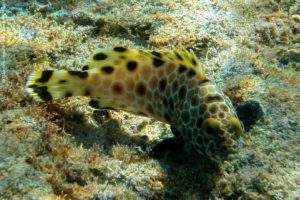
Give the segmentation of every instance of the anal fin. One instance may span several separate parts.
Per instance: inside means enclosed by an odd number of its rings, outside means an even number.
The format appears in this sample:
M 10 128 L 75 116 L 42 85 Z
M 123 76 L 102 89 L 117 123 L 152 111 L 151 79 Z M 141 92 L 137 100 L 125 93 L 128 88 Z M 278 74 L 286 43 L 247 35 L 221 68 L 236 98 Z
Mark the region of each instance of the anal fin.
M 92 98 L 89 103 L 89 104 L 92 108 L 99 109 L 119 110 L 124 110 L 124 111 L 132 113 L 137 115 L 146 116 L 143 112 L 140 111 L 136 108 L 132 106 L 129 106 L 119 101 L 114 99 L 109 99 L 103 98 L 97 97 L 99 98 Z

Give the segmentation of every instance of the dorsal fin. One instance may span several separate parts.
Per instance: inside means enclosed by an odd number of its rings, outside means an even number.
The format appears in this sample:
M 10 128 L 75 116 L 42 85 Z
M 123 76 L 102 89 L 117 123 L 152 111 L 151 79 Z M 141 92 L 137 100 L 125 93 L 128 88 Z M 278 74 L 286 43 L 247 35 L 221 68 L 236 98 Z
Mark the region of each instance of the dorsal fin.
M 204 66 L 200 65 L 199 61 L 193 52 L 189 51 L 188 51 L 184 48 L 182 48 L 179 50 L 176 49 L 170 52 L 170 57 L 174 58 L 172 59 L 177 59 L 178 62 L 180 62 L 180 64 L 184 65 L 189 69 L 193 69 L 201 80 L 206 78 L 205 72 L 203 67 Z
M 207 79 L 206 78 L 205 72 L 203 67 L 199 62 L 199 61 L 193 52 L 189 51 L 188 52 L 185 48 L 181 48 L 180 50 L 175 49 L 173 50 L 166 50 L 162 51 L 158 50 L 149 51 L 149 50 L 144 51 L 139 51 L 141 54 L 146 56 L 152 59 L 156 58 L 161 60 L 167 63 L 172 63 L 179 64 L 186 67 L 188 71 L 189 70 L 192 69 L 197 75 L 197 77 L 201 80 Z
M 196 73 L 198 78 L 202 80 L 206 78 L 203 67 L 200 64 L 194 53 L 186 50 L 184 47 L 179 50 L 176 49 L 172 51 L 168 50 L 163 51 L 153 50 L 154 51 L 146 50 L 137 50 L 128 48 L 120 47 L 115 47 L 113 48 L 104 49 L 100 50 L 90 57 L 86 64 L 82 68 L 83 71 L 99 71 L 98 68 L 109 67 L 122 67 L 126 66 L 132 60 L 139 62 L 147 62 L 152 63 L 152 61 L 157 61 L 163 63 L 171 63 L 183 65 L 188 71 L 189 69 L 192 73 Z

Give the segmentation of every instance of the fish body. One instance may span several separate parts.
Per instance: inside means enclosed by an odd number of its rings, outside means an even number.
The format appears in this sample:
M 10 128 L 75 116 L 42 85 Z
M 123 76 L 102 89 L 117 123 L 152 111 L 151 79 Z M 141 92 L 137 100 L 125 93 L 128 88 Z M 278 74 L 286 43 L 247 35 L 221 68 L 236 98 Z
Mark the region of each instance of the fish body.
M 91 97 L 90 105 L 95 108 L 124 110 L 136 114 L 150 117 L 169 124 L 177 131 L 177 136 L 192 144 L 197 152 L 219 159 L 224 159 L 232 152 L 237 151 L 239 138 L 243 133 L 242 126 L 228 97 L 211 81 L 207 78 L 202 67 L 194 54 L 184 49 L 169 51 L 144 51 L 120 47 L 115 47 L 108 49 L 104 49 L 92 55 L 80 71 L 56 70 L 49 70 L 34 72 L 30 75 L 26 85 L 26 91 L 39 102 L 54 100 L 74 96 L 87 96 Z

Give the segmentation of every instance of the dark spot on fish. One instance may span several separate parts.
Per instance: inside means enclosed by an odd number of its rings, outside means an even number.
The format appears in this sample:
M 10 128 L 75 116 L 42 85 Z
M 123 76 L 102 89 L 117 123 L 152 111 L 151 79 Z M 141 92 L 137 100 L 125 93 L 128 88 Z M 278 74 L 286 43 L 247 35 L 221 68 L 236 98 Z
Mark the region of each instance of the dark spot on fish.
M 203 80 L 199 82 L 199 86 L 200 86 L 208 82 L 209 82 L 211 81 L 207 79 L 203 79 Z
M 187 69 L 188 68 L 184 65 L 180 65 L 179 67 L 179 71 L 178 69 L 179 73 L 182 73 L 186 71 Z
M 186 92 L 186 87 L 184 86 L 183 85 L 180 89 L 178 95 L 179 93 L 179 99 L 183 100 L 185 98 Z
M 220 106 L 223 111 L 226 112 L 228 111 L 228 107 L 227 106 L 222 104 L 221 106 Z
M 144 84 L 143 83 L 139 83 L 137 86 L 136 91 L 139 96 L 144 96 L 146 92 L 146 88 Z
M 94 55 L 93 58 L 93 59 L 98 61 L 103 60 L 105 60 L 107 57 L 107 55 L 103 53 L 98 53 Z
M 52 100 L 52 96 L 51 95 L 47 90 L 48 89 L 47 86 L 42 86 L 40 87 L 33 87 L 34 92 L 44 101 L 48 101 Z
M 42 72 L 41 78 L 40 78 L 35 82 L 39 82 L 43 83 L 48 82 L 48 81 L 51 77 L 53 73 L 53 70 L 46 70 Z
M 157 56 L 159 58 L 161 58 L 162 55 L 160 55 L 162 54 L 156 51 L 152 51 L 152 55 Z
M 125 52 L 127 49 L 123 47 L 114 47 L 114 51 L 119 52 Z
M 166 79 L 165 78 L 161 80 L 160 80 L 159 84 L 159 88 L 161 92 L 163 92 L 166 86 Z
M 107 74 L 111 74 L 114 70 L 114 68 L 110 66 L 104 66 L 106 67 L 102 67 L 101 70 L 102 71 L 106 73 Z
M 127 69 L 130 71 L 134 71 L 137 67 L 137 62 L 135 61 L 131 61 L 127 63 Z
M 194 59 L 196 58 L 192 58 L 192 64 L 196 66 L 197 64 L 196 60 Z
M 192 107 L 193 106 L 197 106 L 199 104 L 200 100 L 198 96 L 193 96 L 191 102 Z
M 84 71 L 89 69 L 89 67 L 90 66 L 86 65 L 82 67 L 83 72 Z
M 190 78 L 194 76 L 195 74 L 196 76 L 196 72 L 192 69 L 191 68 L 188 72 L 187 76 Z
M 224 118 L 225 116 L 226 115 L 222 112 L 221 112 L 217 115 L 221 118 Z
M 206 113 L 207 108 L 206 104 L 201 104 L 199 108 L 199 113 L 200 115 L 204 115 L 205 111 Z
M 154 111 L 152 106 L 148 104 L 147 106 L 147 110 L 152 116 L 154 113 Z
M 206 96 L 205 101 L 207 104 L 214 102 L 218 102 L 223 101 L 222 97 L 219 95 L 208 95 L 210 96 Z
M 217 106 L 213 104 L 213 106 L 212 104 L 209 108 L 210 113 L 214 114 L 217 113 L 218 109 L 218 107 Z
M 164 63 L 161 59 L 155 58 L 154 57 L 153 62 L 154 66 L 159 67 Z
M 73 76 L 78 76 L 80 78 L 84 79 L 88 77 L 88 73 L 87 72 L 77 71 L 68 71 L 69 74 Z
M 114 94 L 119 95 L 121 95 L 123 93 L 123 89 L 122 85 L 118 84 L 114 84 L 113 87 Z
M 176 79 L 172 85 L 173 94 L 174 93 L 174 91 L 175 93 L 178 88 L 178 82 Z
M 180 54 L 179 55 L 176 51 L 175 53 L 176 57 L 180 60 L 184 60 L 183 59 Z

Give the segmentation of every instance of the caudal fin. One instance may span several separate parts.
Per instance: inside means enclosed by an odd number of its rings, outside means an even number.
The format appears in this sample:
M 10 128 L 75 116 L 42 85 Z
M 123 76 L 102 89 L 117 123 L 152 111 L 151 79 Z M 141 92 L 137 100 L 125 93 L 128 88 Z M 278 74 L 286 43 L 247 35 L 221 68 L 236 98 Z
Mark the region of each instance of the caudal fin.
M 57 71 L 51 70 L 42 71 L 34 72 L 30 75 L 26 84 L 26 90 L 30 96 L 32 96 L 35 100 L 39 102 L 43 102 L 77 95 L 80 95 L 76 86 L 82 84 L 82 80 L 87 77 L 87 72 L 78 71 L 56 70 Z

